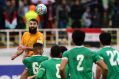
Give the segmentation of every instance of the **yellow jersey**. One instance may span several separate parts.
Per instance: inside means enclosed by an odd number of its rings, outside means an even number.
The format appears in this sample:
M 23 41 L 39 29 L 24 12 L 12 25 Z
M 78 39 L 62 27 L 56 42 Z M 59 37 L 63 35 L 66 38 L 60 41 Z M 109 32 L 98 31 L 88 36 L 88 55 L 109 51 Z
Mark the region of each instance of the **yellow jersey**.
M 22 39 L 21 43 L 23 46 L 32 47 L 33 47 L 33 44 L 38 42 L 39 41 L 43 43 L 44 41 L 44 35 L 40 32 L 35 33 L 37 34 L 32 34 L 28 32 L 25 32 L 22 37 Z M 33 51 L 27 51 L 27 55 L 29 56 L 33 55 Z

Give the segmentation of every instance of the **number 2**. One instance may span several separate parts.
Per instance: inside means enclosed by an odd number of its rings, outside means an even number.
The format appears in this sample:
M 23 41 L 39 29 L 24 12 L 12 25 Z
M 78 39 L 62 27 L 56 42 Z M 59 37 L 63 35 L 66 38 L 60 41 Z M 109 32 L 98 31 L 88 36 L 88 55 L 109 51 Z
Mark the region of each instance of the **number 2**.
M 83 69 L 85 68 L 81 67 L 84 57 L 84 55 L 77 55 L 77 60 L 79 61 L 77 66 L 77 70 L 80 71 L 85 70 Z

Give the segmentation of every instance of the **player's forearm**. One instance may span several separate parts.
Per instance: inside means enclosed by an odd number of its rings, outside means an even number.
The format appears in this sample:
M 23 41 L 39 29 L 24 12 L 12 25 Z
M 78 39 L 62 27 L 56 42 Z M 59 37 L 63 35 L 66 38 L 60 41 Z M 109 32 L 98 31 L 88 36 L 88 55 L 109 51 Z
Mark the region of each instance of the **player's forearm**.
M 33 51 L 33 47 L 26 47 L 26 50 Z
M 108 71 L 106 68 L 104 71 L 103 69 L 102 79 L 107 79 L 107 75 Z
M 97 65 L 96 72 L 96 78 L 94 79 L 100 79 L 102 74 L 102 69 L 98 66 Z
M 22 54 L 24 50 L 19 50 L 12 56 L 11 60 L 15 60 L 14 59 Z
M 60 71 L 61 79 L 66 79 L 65 72 L 65 70 L 64 69 L 60 69 Z

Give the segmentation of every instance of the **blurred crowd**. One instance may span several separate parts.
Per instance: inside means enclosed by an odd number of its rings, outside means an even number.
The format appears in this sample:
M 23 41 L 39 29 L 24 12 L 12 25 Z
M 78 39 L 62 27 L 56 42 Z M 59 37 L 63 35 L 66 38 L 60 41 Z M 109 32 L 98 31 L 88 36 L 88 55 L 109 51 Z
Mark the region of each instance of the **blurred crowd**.
M 65 28 L 69 27 L 76 28 L 117 28 L 119 25 L 119 0 L 0 0 L 0 29 L 26 29 L 26 20 L 29 18 L 26 18 L 26 14 L 30 11 L 30 6 L 32 5 L 36 5 L 42 3 L 46 5 L 48 10 L 48 12 L 44 15 L 43 16 L 37 15 L 40 23 L 39 26 L 39 28 L 44 28 L 42 29 L 49 28 Z M 27 17 L 29 17 L 28 15 Z M 35 13 L 35 10 L 34 11 Z M 25 18 L 27 19 L 24 19 Z

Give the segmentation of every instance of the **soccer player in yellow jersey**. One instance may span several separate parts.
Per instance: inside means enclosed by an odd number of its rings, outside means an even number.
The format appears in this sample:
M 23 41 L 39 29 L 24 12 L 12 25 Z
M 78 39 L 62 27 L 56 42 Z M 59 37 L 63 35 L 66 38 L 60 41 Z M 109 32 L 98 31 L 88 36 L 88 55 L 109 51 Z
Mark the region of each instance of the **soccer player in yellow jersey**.
M 31 19 L 29 22 L 29 32 L 26 32 L 23 34 L 21 43 L 18 47 L 18 50 L 16 54 L 12 56 L 12 60 L 13 60 L 24 52 L 25 52 L 25 57 L 33 55 L 33 50 L 32 52 L 33 44 L 38 42 L 39 43 L 43 43 L 44 41 L 44 35 L 40 32 L 37 31 L 38 23 L 39 22 L 35 19 Z
M 38 23 L 39 22 L 35 19 L 31 19 L 29 22 L 29 32 L 26 32 L 23 34 L 21 44 L 19 45 L 17 51 L 18 49 L 17 53 L 14 54 L 11 59 L 13 60 L 24 52 L 25 52 L 25 56 L 23 57 L 27 57 L 33 55 L 33 44 L 35 43 L 39 43 L 43 44 L 44 40 L 44 35 L 40 32 L 37 31 Z M 29 74 L 28 75 L 28 71 L 29 70 L 25 69 L 22 74 L 20 79 L 26 79 Z

